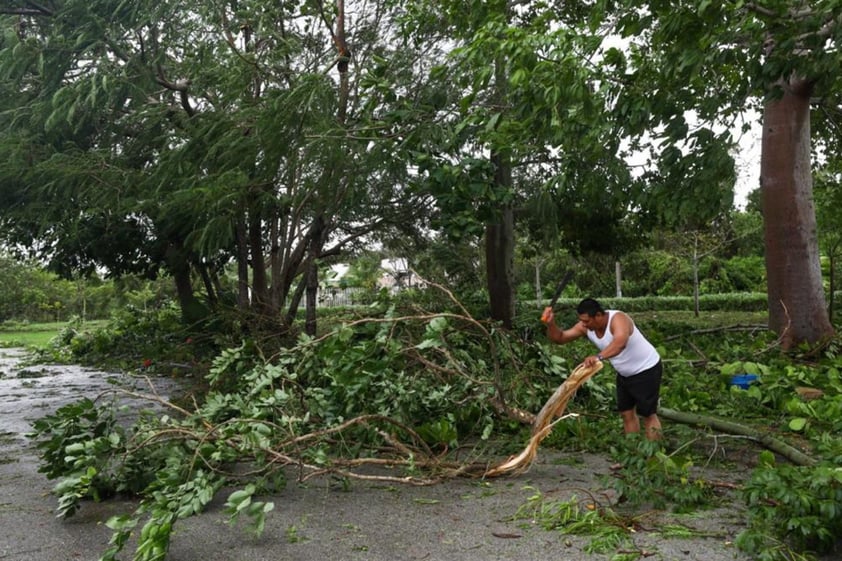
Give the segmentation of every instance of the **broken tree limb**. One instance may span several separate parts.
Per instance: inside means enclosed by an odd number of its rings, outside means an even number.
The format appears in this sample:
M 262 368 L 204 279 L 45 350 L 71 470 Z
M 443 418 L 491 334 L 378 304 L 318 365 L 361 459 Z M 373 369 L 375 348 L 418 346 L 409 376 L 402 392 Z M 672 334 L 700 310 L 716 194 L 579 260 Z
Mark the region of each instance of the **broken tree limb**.
M 582 385 L 602 368 L 602 362 L 596 362 L 593 366 L 587 367 L 581 363 L 556 390 L 548 400 L 535 418 L 533 425 L 531 438 L 522 452 L 509 458 L 501 464 L 486 471 L 484 477 L 494 477 L 506 474 L 523 472 L 530 467 L 536 455 L 539 444 L 551 431 L 556 422 L 562 418 L 561 416 L 568 402 Z
M 807 455 L 796 448 L 768 434 L 763 433 L 753 428 L 735 422 L 698 414 L 682 412 L 661 407 L 657 410 L 659 416 L 672 421 L 693 426 L 702 426 L 730 434 L 748 437 L 771 451 L 780 455 L 795 464 L 801 466 L 811 466 L 817 463 L 815 459 Z

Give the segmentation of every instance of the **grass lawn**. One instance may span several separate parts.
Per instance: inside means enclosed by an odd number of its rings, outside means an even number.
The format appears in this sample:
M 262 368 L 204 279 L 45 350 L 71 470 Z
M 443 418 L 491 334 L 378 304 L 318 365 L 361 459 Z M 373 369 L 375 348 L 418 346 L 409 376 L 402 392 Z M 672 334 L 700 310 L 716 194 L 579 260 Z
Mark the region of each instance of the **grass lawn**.
M 10 322 L 0 324 L 0 347 L 44 347 L 68 324 L 64 322 L 28 323 Z M 84 323 L 84 329 L 93 329 L 107 323 L 103 320 Z

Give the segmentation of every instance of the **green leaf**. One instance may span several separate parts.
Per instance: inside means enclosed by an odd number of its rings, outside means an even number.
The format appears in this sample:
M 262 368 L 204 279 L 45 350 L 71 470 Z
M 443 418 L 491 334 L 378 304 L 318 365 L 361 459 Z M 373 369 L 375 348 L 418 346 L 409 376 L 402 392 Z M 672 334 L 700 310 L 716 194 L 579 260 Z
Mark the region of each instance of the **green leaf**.
M 802 417 L 798 417 L 790 420 L 788 425 L 790 430 L 798 432 L 802 431 L 806 427 L 808 420 Z
M 127 514 L 121 515 L 114 515 L 105 522 L 105 526 L 114 531 L 124 531 L 132 529 L 139 523 L 137 518 Z
M 421 341 L 419 344 L 415 345 L 415 349 L 424 349 L 441 347 L 442 345 L 441 341 L 434 339 L 429 338 Z
M 244 501 L 248 501 L 243 507 L 247 505 L 255 490 L 255 486 L 250 484 L 243 489 L 232 492 L 227 501 L 226 506 L 239 510 L 241 505 Z
M 485 132 L 491 132 L 496 129 L 501 118 L 501 113 L 495 113 L 486 121 L 485 128 Z
M 763 450 L 758 457 L 759 465 L 766 467 L 773 467 L 776 462 L 774 454 L 768 450 Z

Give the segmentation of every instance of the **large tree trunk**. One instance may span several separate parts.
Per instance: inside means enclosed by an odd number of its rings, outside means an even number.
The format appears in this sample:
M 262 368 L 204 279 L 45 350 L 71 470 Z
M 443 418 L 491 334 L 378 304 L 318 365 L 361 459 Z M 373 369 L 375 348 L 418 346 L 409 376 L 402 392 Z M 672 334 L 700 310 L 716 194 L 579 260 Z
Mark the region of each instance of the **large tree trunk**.
M 499 209 L 498 222 L 486 226 L 485 237 L 486 267 L 491 319 L 498 321 L 507 329 L 512 328 L 514 315 L 514 212 L 511 204 L 505 204 Z M 490 160 L 494 168 L 494 190 L 509 191 L 512 187 L 512 168 L 510 155 L 506 147 L 497 147 L 491 149 Z M 506 104 L 507 99 L 505 65 L 500 59 L 495 62 L 495 105 L 502 109 Z
M 767 102 L 764 110 L 760 177 L 765 241 L 769 315 L 769 327 L 780 335 L 782 348 L 789 349 L 803 342 L 813 344 L 824 341 L 833 334 L 833 327 L 829 322 L 822 283 L 818 248 L 816 219 L 813 201 L 810 150 L 810 103 L 811 85 L 803 81 L 794 80 L 785 84 L 783 96 Z
M 207 314 L 206 308 L 196 299 L 191 280 L 191 270 L 187 251 L 181 243 L 172 242 L 168 245 L 165 255 L 168 270 L 173 278 L 180 307 L 183 321 L 188 324 L 193 324 L 204 319 Z
M 514 212 L 509 204 L 500 210 L 498 222 L 486 226 L 485 241 L 487 279 L 489 292 L 490 314 L 492 319 L 500 322 L 508 329 L 512 327 L 514 311 Z M 511 165 L 506 156 L 499 153 L 493 153 L 490 158 L 495 167 L 495 183 L 499 186 L 511 187 Z

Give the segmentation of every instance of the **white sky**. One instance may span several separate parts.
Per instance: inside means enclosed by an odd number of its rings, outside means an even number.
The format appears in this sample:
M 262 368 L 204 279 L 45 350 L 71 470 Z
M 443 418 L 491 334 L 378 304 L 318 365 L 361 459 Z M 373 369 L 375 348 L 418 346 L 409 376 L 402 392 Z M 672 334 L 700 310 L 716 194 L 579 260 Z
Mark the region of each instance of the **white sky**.
M 735 187 L 735 205 L 743 210 L 747 202 L 747 195 L 759 186 L 761 143 L 761 123 L 760 116 L 755 114 L 752 123 L 751 130 L 740 138 L 738 137 L 739 131 L 735 132 L 735 137 L 739 138 L 740 152 L 735 157 L 738 176 Z

